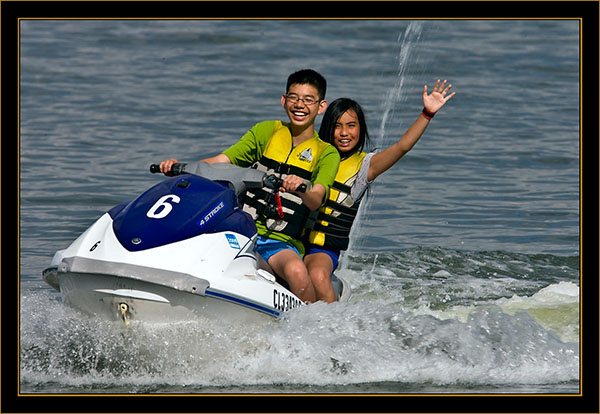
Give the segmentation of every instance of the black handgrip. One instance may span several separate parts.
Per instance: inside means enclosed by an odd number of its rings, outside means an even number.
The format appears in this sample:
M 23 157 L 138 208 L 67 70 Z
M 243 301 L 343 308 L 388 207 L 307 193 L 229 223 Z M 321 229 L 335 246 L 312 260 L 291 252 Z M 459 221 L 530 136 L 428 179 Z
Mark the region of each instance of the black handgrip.
M 277 189 L 283 185 L 283 180 L 278 177 L 274 175 L 266 175 L 263 179 L 263 185 L 268 188 L 273 189 Z
M 171 170 L 167 175 L 171 176 L 175 176 L 180 175 L 185 173 L 185 171 L 184 170 L 187 164 L 185 163 L 178 163 L 172 165 Z M 150 167 L 150 172 L 154 174 L 157 173 L 161 173 L 159 164 L 151 164 Z
M 278 189 L 283 186 L 283 180 L 280 178 L 274 175 L 268 175 L 264 177 L 263 182 L 265 187 L 272 189 Z M 307 188 L 306 184 L 300 184 L 296 189 L 295 191 L 303 193 L 305 192 Z

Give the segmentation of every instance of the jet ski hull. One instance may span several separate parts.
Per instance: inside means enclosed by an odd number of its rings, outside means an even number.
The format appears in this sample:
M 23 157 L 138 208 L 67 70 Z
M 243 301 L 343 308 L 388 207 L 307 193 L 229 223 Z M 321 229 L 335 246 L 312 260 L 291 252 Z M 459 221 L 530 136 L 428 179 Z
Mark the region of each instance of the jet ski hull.
M 58 284 L 64 303 L 90 314 L 109 320 L 121 320 L 127 323 L 133 320 L 149 322 L 167 322 L 205 318 L 232 318 L 239 320 L 255 321 L 280 316 L 281 312 L 274 308 L 243 298 L 233 296 L 223 292 L 208 290 L 202 294 L 183 291 L 168 287 L 129 278 L 102 274 L 67 273 L 59 274 L 56 269 L 47 269 L 43 277 L 51 284 Z

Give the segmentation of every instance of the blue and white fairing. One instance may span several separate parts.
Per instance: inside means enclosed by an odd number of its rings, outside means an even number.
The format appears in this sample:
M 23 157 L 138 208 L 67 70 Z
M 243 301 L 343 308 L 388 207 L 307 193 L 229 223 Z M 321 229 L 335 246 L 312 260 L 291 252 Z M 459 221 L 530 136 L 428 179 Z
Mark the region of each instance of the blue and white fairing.
M 234 193 L 224 182 L 214 182 L 195 175 L 185 175 L 170 178 L 151 188 L 131 202 L 115 207 L 108 212 L 113 220 L 113 229 L 118 240 L 128 251 L 139 251 L 180 241 L 204 234 L 231 232 L 251 238 L 256 234 L 256 228 L 251 217 L 240 209 Z
M 43 272 L 45 282 L 60 290 L 65 302 L 92 313 L 116 316 L 126 321 L 134 319 L 149 320 L 169 320 L 187 318 L 200 314 L 210 317 L 232 316 L 246 318 L 259 314 L 278 316 L 283 312 L 302 305 L 301 301 L 277 281 L 272 274 L 258 267 L 259 257 L 255 251 L 256 228 L 250 216 L 241 210 L 235 194 L 241 191 L 236 183 L 233 190 L 231 182 L 210 180 L 193 174 L 185 174 L 167 179 L 151 188 L 132 201 L 115 207 L 103 215 L 66 249 L 56 252 L 49 268 Z

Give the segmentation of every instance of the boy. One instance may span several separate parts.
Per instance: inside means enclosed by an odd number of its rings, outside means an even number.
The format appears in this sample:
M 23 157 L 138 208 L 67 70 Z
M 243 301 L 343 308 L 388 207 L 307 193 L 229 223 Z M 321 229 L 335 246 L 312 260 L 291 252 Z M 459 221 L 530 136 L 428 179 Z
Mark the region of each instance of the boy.
M 287 281 L 292 292 L 302 300 L 310 303 L 316 301 L 316 293 L 303 260 L 304 246 L 298 239 L 301 235 L 309 210 L 316 210 L 322 205 L 335 178 L 340 160 L 339 152 L 333 146 L 322 141 L 314 128 L 315 117 L 324 112 L 327 106 L 325 99 L 326 81 L 319 73 L 310 69 L 305 69 L 289 75 L 285 93 L 281 98 L 281 103 L 289 118 L 289 123 L 278 121 L 264 121 L 255 125 L 235 144 L 217 156 L 201 160 L 208 163 L 230 163 L 242 167 L 254 166 L 259 169 L 280 176 L 283 180 L 280 197 L 281 201 L 277 214 L 269 207 L 273 202 L 274 194 L 264 189 L 249 191 L 243 199 L 244 210 L 254 217 L 258 231 L 257 250 L 277 274 Z M 160 163 L 161 172 L 167 174 L 178 160 L 170 159 Z M 294 191 L 303 183 L 308 187 L 304 193 Z

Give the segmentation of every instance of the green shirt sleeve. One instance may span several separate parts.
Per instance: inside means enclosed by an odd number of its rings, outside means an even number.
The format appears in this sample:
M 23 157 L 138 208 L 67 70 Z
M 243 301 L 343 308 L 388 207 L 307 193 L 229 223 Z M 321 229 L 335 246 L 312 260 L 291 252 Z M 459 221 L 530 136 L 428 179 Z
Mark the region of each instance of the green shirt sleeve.
M 324 186 L 326 190 L 326 194 L 323 201 L 324 202 L 329 198 L 329 190 L 333 183 L 337 174 L 340 161 L 340 157 L 339 153 L 335 147 L 330 144 L 319 159 L 311 178 L 313 185 L 318 183 Z
M 241 137 L 239 141 L 223 152 L 231 161 L 235 165 L 242 167 L 250 167 L 262 157 L 263 151 L 275 128 L 277 121 L 264 121 L 255 125 Z

